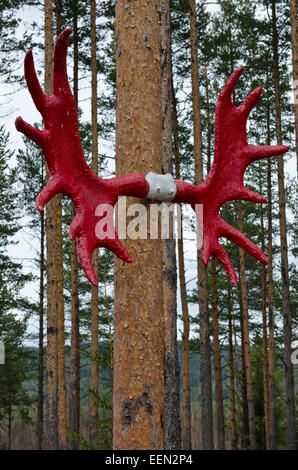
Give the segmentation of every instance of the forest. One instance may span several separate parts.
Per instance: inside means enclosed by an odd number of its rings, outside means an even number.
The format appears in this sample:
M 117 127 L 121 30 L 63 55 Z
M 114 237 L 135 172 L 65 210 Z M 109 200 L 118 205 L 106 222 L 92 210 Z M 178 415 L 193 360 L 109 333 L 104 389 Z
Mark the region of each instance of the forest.
M 298 135 L 298 49 L 297 0 L 0 0 L 0 450 L 296 450 L 298 441 L 298 220 L 297 215 Z M 123 200 L 127 206 L 127 237 L 120 236 L 121 219 L 115 220 L 120 239 L 103 241 L 95 236 L 98 218 L 96 203 L 108 202 L 119 211 Z M 152 188 L 148 173 L 157 183 L 157 194 L 166 178 L 176 196 L 166 199 L 149 198 Z M 163 238 L 158 206 L 160 201 L 170 210 L 168 234 Z M 198 241 L 195 206 L 202 203 L 202 244 Z M 150 232 L 153 211 L 157 216 L 157 235 Z M 53 185 L 55 170 L 62 182 Z

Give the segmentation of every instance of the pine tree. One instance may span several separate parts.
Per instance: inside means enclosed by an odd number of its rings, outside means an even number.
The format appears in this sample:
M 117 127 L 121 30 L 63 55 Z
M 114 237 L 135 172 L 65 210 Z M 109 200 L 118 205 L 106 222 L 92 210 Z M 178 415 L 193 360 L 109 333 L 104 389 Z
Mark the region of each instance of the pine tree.
M 57 196 L 47 205 L 46 214 L 46 233 L 47 255 L 47 357 L 46 361 L 47 365 L 47 449 L 58 449 L 58 363 L 57 324 L 57 315 L 59 314 L 58 297 L 58 290 L 59 290 L 57 277 L 59 241 L 57 239 L 58 222 L 57 217 L 61 203 L 61 198 Z M 45 93 L 50 96 L 52 92 L 52 69 L 53 47 L 53 4 L 52 0 L 45 0 L 44 8 L 45 18 Z
M 91 35 L 91 72 L 92 78 L 91 91 L 92 95 L 91 102 L 92 126 L 92 169 L 95 174 L 98 174 L 98 139 L 97 116 L 97 77 L 96 34 L 96 0 L 91 0 L 90 5 Z M 93 441 L 96 435 L 98 415 L 98 410 L 96 400 L 98 393 L 98 367 L 97 362 L 91 359 L 90 372 L 90 386 L 92 390 L 92 394 L 90 402 L 90 440 Z M 91 355 L 95 358 L 98 354 L 98 288 L 92 285 L 91 296 Z M 94 251 L 92 260 L 94 271 L 98 277 L 98 250 Z
M 208 302 L 208 278 L 207 271 L 201 260 L 200 251 L 198 248 L 197 259 L 198 257 L 198 291 L 200 324 L 200 358 L 202 410 L 202 427 L 204 431 L 202 434 L 202 439 L 203 449 L 213 449 L 213 427 L 212 404 L 211 364 L 210 341 L 210 332 Z M 192 94 L 193 125 L 194 143 L 195 179 L 195 184 L 198 185 L 202 183 L 204 178 L 203 173 L 202 139 L 201 130 L 200 100 L 199 77 L 198 50 L 198 37 L 196 13 L 196 4 L 195 0 L 189 0 L 190 14 L 190 28 L 191 50 L 191 72 Z
M 182 437 L 182 450 L 192 449 L 191 418 L 190 385 L 189 354 L 189 344 L 190 326 L 188 306 L 185 273 L 184 253 L 183 232 L 183 219 L 182 208 L 180 205 L 178 214 L 179 218 L 180 231 L 177 244 L 178 244 L 178 255 L 179 277 L 180 292 L 182 312 L 183 329 L 182 336 Z M 179 136 L 178 129 L 177 106 L 174 87 L 172 82 L 172 99 L 173 121 L 174 152 L 175 158 L 175 173 L 176 179 L 181 179 L 180 166 L 180 161 Z
M 295 414 L 295 405 L 294 388 L 293 365 L 290 358 L 291 354 L 292 334 L 292 324 L 290 300 L 290 292 L 288 262 L 287 229 L 285 192 L 284 181 L 284 165 L 282 157 L 278 157 L 278 178 L 279 200 L 280 234 L 281 267 L 282 283 L 283 330 L 284 344 L 284 353 L 285 375 L 287 434 L 288 450 L 296 450 Z M 279 47 L 276 16 L 276 4 L 275 0 L 271 0 L 272 22 L 272 37 L 273 59 L 275 98 L 276 126 L 276 130 L 277 144 L 281 144 L 282 140 L 281 107 L 280 77 L 279 68 Z
M 291 32 L 292 54 L 292 72 L 293 78 L 294 100 L 294 108 L 295 124 L 296 146 L 297 171 L 298 176 L 298 31 L 297 8 L 297 0 L 290 0 L 290 12 Z
M 46 173 L 44 156 L 39 148 L 31 141 L 25 138 L 26 150 L 20 149 L 17 155 L 18 165 L 18 179 L 22 186 L 22 191 L 23 203 L 25 207 L 26 213 L 30 215 L 29 227 L 35 235 L 36 233 L 39 240 L 39 257 L 37 261 L 39 272 L 39 322 L 38 345 L 38 393 L 37 416 L 37 448 L 42 450 L 43 446 L 44 400 L 43 394 L 44 386 L 44 314 L 45 286 L 44 278 L 45 272 L 45 222 L 44 213 L 39 213 L 36 211 L 35 202 L 36 197 L 43 188 L 45 184 L 45 173 Z
M 164 405 L 164 372 L 163 367 L 164 351 L 162 266 L 162 245 L 160 240 L 146 239 L 126 240 L 126 247 L 134 258 L 133 265 L 128 265 L 117 259 L 115 269 L 114 368 L 113 401 L 114 405 L 113 420 L 114 449 L 163 449 L 163 435 L 161 419 Z M 162 154 L 162 104 L 160 74 L 160 54 L 161 46 L 159 16 L 159 1 L 131 3 L 127 0 L 117 0 L 116 5 L 116 54 L 117 76 L 116 145 L 116 171 L 117 175 L 140 171 L 146 174 L 149 170 L 161 174 Z
M 163 425 L 164 427 L 164 449 L 172 449 L 179 450 L 181 446 L 180 408 L 179 387 L 179 366 L 177 342 L 177 305 L 176 301 L 177 289 L 176 254 L 176 248 L 173 225 L 174 215 L 171 210 L 169 219 L 170 231 L 168 239 L 163 240 L 163 290 L 164 312 L 165 354 L 164 366 L 165 388 L 165 401 Z M 164 174 L 173 174 L 172 153 L 172 75 L 171 52 L 170 9 L 169 0 L 161 0 L 161 45 L 162 49 L 161 58 L 161 67 L 162 107 L 163 114 L 162 129 L 162 169 Z
M 7 448 L 12 450 L 12 422 L 18 413 L 28 420 L 31 400 L 24 386 L 24 382 L 31 366 L 29 361 L 28 352 L 24 347 L 24 340 L 30 312 L 33 308 L 26 298 L 22 297 L 21 292 L 26 282 L 32 280 L 32 275 L 23 275 L 21 263 L 15 262 L 7 250 L 15 244 L 14 237 L 20 228 L 18 220 L 19 216 L 19 199 L 16 184 L 16 170 L 9 167 L 13 154 L 8 148 L 9 135 L 4 131 L 4 126 L 0 126 L 0 300 L 0 338 L 5 344 L 5 363 L 0 366 L 0 420 L 1 426 L 7 426 Z M 17 313 L 22 317 L 17 319 Z

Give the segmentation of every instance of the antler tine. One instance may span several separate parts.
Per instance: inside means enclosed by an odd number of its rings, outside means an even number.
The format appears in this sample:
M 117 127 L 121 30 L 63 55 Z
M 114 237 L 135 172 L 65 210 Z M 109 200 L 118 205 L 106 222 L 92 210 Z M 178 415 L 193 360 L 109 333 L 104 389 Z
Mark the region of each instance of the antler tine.
M 43 117 L 44 116 L 46 105 L 46 96 L 43 91 L 38 80 L 35 68 L 34 63 L 33 55 L 30 49 L 25 56 L 24 65 L 25 77 L 28 87 L 30 93 L 34 102 L 36 107 Z
M 240 232 L 234 228 L 224 221 L 222 219 L 221 223 L 221 227 L 220 231 L 219 236 L 223 236 L 237 245 L 244 250 L 249 254 L 264 264 L 268 264 L 268 260 L 261 249 L 259 248 L 252 242 Z
M 95 274 L 92 262 L 92 252 L 89 248 L 88 242 L 87 238 L 83 235 L 79 235 L 77 239 L 77 250 L 80 262 L 83 269 L 87 277 L 92 284 L 96 287 L 98 286 L 98 280 L 96 274 Z
M 67 28 L 60 34 L 56 42 L 54 52 L 53 82 L 53 95 L 59 95 L 63 91 L 71 94 L 71 90 L 69 84 L 67 72 L 67 61 L 66 61 L 68 45 L 68 40 L 72 30 L 71 28 Z
M 225 84 L 218 98 L 218 101 L 231 101 L 232 94 L 236 85 L 236 84 L 244 70 L 244 67 L 241 67 L 234 71 Z
M 132 258 L 119 239 L 117 233 L 115 233 L 115 238 L 107 243 L 106 248 L 107 248 L 111 251 L 118 257 L 124 261 L 130 263 L 132 262 Z
M 42 131 L 32 126 L 26 122 L 20 117 L 17 117 L 15 121 L 15 125 L 17 130 L 22 133 L 31 140 L 41 147 L 42 147 L 45 142 L 47 135 L 46 131 Z
M 234 286 L 237 286 L 237 276 L 231 261 L 223 247 L 217 242 L 216 241 L 216 245 L 213 249 L 209 247 L 209 253 L 206 252 L 204 245 L 201 254 L 203 264 L 207 267 L 208 267 L 208 263 L 210 258 L 212 255 L 216 257 L 227 273 L 232 282 Z
M 261 86 L 256 88 L 249 94 L 245 100 L 238 108 L 243 114 L 246 118 L 248 117 L 251 111 L 261 97 L 263 90 Z
M 249 163 L 258 160 L 272 156 L 276 156 L 285 154 L 289 149 L 291 147 L 284 145 L 278 145 L 274 146 L 249 146 L 249 150 L 248 157 Z

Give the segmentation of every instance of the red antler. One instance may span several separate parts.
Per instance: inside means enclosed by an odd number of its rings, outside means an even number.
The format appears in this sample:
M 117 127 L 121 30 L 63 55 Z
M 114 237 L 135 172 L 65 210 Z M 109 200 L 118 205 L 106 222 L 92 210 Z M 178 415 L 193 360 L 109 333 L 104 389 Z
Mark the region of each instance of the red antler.
M 92 266 L 91 257 L 94 249 L 101 246 L 109 249 L 122 259 L 131 263 L 131 257 L 119 240 L 113 224 L 113 211 L 109 211 L 109 207 L 114 207 L 119 195 L 142 197 L 150 197 L 152 189 L 142 174 L 138 173 L 104 180 L 97 177 L 89 168 L 84 158 L 79 134 L 76 104 L 70 89 L 67 74 L 66 60 L 68 39 L 72 29 L 68 28 L 59 37 L 56 43 L 54 52 L 53 95 L 48 97 L 42 90 L 36 75 L 31 50 L 27 54 L 25 60 L 25 77 L 34 102 L 44 119 L 44 131 L 37 129 L 23 121 L 19 116 L 16 120 L 16 128 L 42 148 L 49 168 L 50 178 L 46 186 L 37 197 L 36 204 L 38 210 L 43 211 L 46 203 L 57 193 L 64 193 L 72 199 L 76 208 L 76 213 L 69 230 L 71 239 L 78 237 L 77 247 L 80 261 L 89 280 L 97 286 L 97 280 Z M 226 253 L 219 243 L 218 238 L 225 237 L 234 242 L 266 265 L 267 260 L 263 252 L 239 232 L 225 222 L 219 215 L 219 208 L 228 201 L 237 199 L 263 203 L 266 199 L 243 186 L 243 176 L 248 165 L 256 160 L 274 155 L 281 155 L 290 148 L 286 146 L 252 146 L 247 143 L 246 134 L 246 122 L 250 112 L 262 94 L 262 87 L 255 89 L 238 108 L 234 106 L 231 99 L 234 88 L 243 70 L 240 68 L 231 75 L 219 97 L 216 108 L 215 131 L 215 152 L 213 164 L 209 173 L 202 185 L 196 186 L 176 180 L 177 192 L 173 202 L 189 202 L 195 210 L 195 204 L 203 204 L 203 236 L 202 259 L 206 266 L 212 254 L 219 260 L 236 286 L 237 280 L 233 266 Z M 113 228 L 102 232 L 100 237 L 96 232 L 97 222 L 105 216 L 106 225 Z M 172 189 L 163 200 L 172 200 Z
M 107 208 L 106 213 L 100 213 L 101 218 L 106 215 L 107 225 L 113 228 L 113 213 L 108 211 L 108 205 L 114 207 L 119 195 L 143 197 L 149 192 L 149 185 L 142 174 L 127 175 L 110 179 L 100 179 L 91 171 L 86 162 L 82 150 L 78 126 L 76 103 L 70 89 L 67 74 L 66 58 L 69 36 L 72 30 L 68 28 L 60 34 L 55 46 L 54 57 L 53 84 L 53 96 L 46 96 L 41 88 L 36 74 L 31 50 L 25 56 L 25 76 L 29 91 L 37 108 L 44 119 L 44 131 L 40 130 L 23 121 L 21 117 L 16 118 L 16 128 L 42 148 L 49 168 L 50 178 L 46 186 L 37 197 L 36 204 L 38 210 L 42 212 L 46 204 L 55 194 L 62 193 L 68 195 L 74 203 L 76 208 L 76 214 L 71 224 L 69 231 L 72 240 L 78 237 L 77 244 L 78 253 L 81 264 L 88 278 L 96 286 L 98 282 L 92 266 L 91 257 L 95 247 L 106 247 L 122 259 L 128 262 L 133 261 L 121 243 L 115 230 L 107 232 L 105 237 L 100 238 L 96 237 L 95 228 L 97 223 L 100 219 L 95 211 L 100 205 Z
M 218 238 L 224 237 L 235 243 L 264 264 L 269 262 L 262 251 L 242 234 L 224 221 L 219 214 L 219 209 L 225 202 L 238 199 L 262 203 L 267 202 L 265 198 L 245 187 L 243 183 L 243 176 L 248 165 L 257 160 L 275 155 L 281 155 L 288 151 L 289 146 L 252 146 L 247 143 L 246 130 L 246 123 L 250 113 L 262 94 L 262 86 L 253 90 L 243 103 L 237 108 L 232 102 L 232 94 L 238 80 L 244 69 L 241 67 L 232 74 L 226 83 L 217 101 L 215 120 L 215 151 L 213 164 L 207 177 L 200 186 L 195 186 L 179 181 L 175 181 L 177 186 L 177 193 L 173 202 L 185 202 L 190 203 L 194 209 L 196 204 L 203 204 L 203 243 L 201 255 L 203 263 L 207 266 L 211 255 L 215 256 L 226 270 L 234 285 L 237 285 L 237 278 L 231 262 L 225 251 L 218 242 Z

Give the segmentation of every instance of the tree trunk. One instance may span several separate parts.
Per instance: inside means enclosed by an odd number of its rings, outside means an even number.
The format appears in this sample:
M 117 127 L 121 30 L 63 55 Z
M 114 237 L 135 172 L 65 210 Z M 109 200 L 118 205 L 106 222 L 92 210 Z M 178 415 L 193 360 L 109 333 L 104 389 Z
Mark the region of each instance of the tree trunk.
M 223 394 L 220 351 L 219 332 L 218 307 L 218 294 L 217 283 L 216 260 L 213 256 L 211 263 L 212 275 L 212 320 L 213 342 L 213 352 L 214 360 L 215 380 L 216 406 L 216 414 L 217 450 L 225 450 L 225 426 L 224 417 Z
M 296 450 L 295 410 L 294 379 L 293 374 L 293 365 L 291 361 L 292 325 L 289 284 L 288 261 L 287 233 L 285 191 L 284 184 L 284 169 L 283 156 L 278 157 L 278 181 L 279 203 L 280 237 L 281 259 L 282 294 L 283 327 L 284 349 L 285 379 L 286 424 L 287 422 L 287 442 L 288 450 Z M 273 48 L 274 70 L 275 104 L 276 118 L 276 128 L 277 144 L 280 145 L 282 141 L 281 114 L 280 93 L 279 59 L 278 48 L 278 36 L 276 22 L 276 7 L 275 0 L 271 0 L 272 12 L 272 44 Z
M 273 283 L 273 260 L 272 237 L 272 203 L 271 160 L 270 157 L 267 161 L 267 179 L 268 205 L 267 209 L 268 227 L 268 241 L 267 245 L 268 257 L 268 318 L 269 340 L 268 341 L 269 352 L 268 357 L 269 381 L 269 450 L 275 450 L 276 446 L 275 414 L 275 355 L 274 332 L 274 306 Z M 268 98 L 267 107 L 267 145 L 271 145 L 270 130 L 270 104 Z
M 62 0 L 55 0 L 55 10 L 56 26 L 56 30 L 57 36 L 61 33 L 62 29 Z
M 293 66 L 292 70 L 293 78 L 294 102 L 295 128 L 296 144 L 297 173 L 298 176 L 298 33 L 297 10 L 297 0 L 290 0 L 290 12 L 291 32 L 292 54 L 292 62 Z
M 57 260 L 60 247 L 59 240 L 59 228 L 57 225 L 57 214 L 61 205 L 61 196 L 56 196 L 47 204 L 46 213 L 47 263 L 47 352 L 46 356 L 47 378 L 47 449 L 54 450 L 58 448 L 58 376 L 57 333 L 57 318 L 59 310 L 59 304 L 58 264 Z M 44 6 L 45 10 L 45 92 L 48 96 L 52 94 L 52 71 L 53 49 L 53 4 L 52 0 L 45 0 Z M 47 171 L 47 178 L 49 176 Z
M 238 363 L 238 348 L 237 333 L 235 323 L 235 316 L 236 315 L 232 314 L 232 332 L 234 337 L 235 353 L 234 352 L 235 360 L 234 362 L 235 366 L 235 396 L 236 418 L 236 444 L 237 448 L 242 448 L 241 444 L 241 434 L 238 430 L 238 438 L 237 435 L 237 419 L 238 421 L 238 427 L 240 430 L 241 424 L 241 397 L 240 386 L 239 382 L 240 382 Z M 229 303 L 230 301 L 230 310 L 232 313 L 232 297 L 230 292 L 229 294 L 230 298 Z
M 80 343 L 79 307 L 78 282 L 78 260 L 77 253 L 76 242 L 75 240 L 71 242 L 71 335 L 70 368 L 70 386 L 69 409 L 69 424 L 70 428 L 74 433 L 79 434 L 80 428 Z M 73 2 L 73 42 L 74 46 L 73 59 L 73 78 L 74 82 L 73 89 L 73 93 L 76 104 L 78 107 L 78 19 L 76 2 Z M 72 438 L 70 445 L 72 449 L 76 449 L 77 446 Z M 72 215 L 75 216 L 75 208 L 72 204 Z
M 185 274 L 183 238 L 182 215 L 181 206 L 178 215 L 180 215 L 180 233 L 178 237 L 178 255 L 179 273 L 180 291 L 182 311 L 183 326 L 182 343 L 182 450 L 190 450 L 192 447 L 191 424 L 191 413 L 190 390 L 189 357 L 189 314 L 188 307 Z M 178 123 L 176 99 L 173 84 L 172 82 L 172 98 L 173 120 L 174 153 L 175 157 L 175 161 L 176 179 L 180 179 L 180 157 L 179 146 Z
M 171 450 L 179 450 L 181 445 L 180 405 L 179 388 L 179 366 L 177 342 L 177 306 L 176 302 L 177 286 L 176 258 L 175 239 L 173 227 L 174 216 L 172 211 L 170 214 L 170 231 L 168 239 L 163 240 L 163 289 L 164 311 L 165 352 L 164 367 L 165 391 L 165 400 L 163 426 L 164 430 L 164 449 Z M 172 78 L 171 55 L 170 16 L 169 0 L 161 0 L 161 43 L 162 51 L 161 58 L 162 114 L 162 169 L 164 174 L 173 174 L 172 161 L 172 113 L 171 96 Z
M 12 450 L 12 401 L 11 392 L 9 392 L 8 397 L 8 450 Z
M 44 350 L 44 344 L 43 346 L 44 338 L 44 271 L 45 267 L 44 250 L 45 227 L 44 220 L 44 213 L 40 213 L 40 278 L 39 301 L 39 336 L 38 359 L 38 393 L 37 416 L 37 448 L 42 451 L 43 445 L 43 392 Z M 44 182 L 42 180 L 42 185 Z M 44 177 L 41 178 L 44 180 Z
M 201 384 L 202 430 L 202 445 L 203 449 L 209 450 L 213 449 L 213 426 L 212 403 L 211 361 L 210 352 L 210 331 L 208 305 L 208 295 L 207 270 L 201 260 L 200 249 L 198 249 L 197 257 L 198 261 L 198 291 L 200 318 L 200 360 Z M 189 0 L 190 14 L 191 64 L 192 101 L 193 117 L 194 148 L 195 170 L 195 184 L 198 185 L 203 182 L 203 164 L 202 147 L 201 128 L 200 105 L 199 75 L 198 70 L 198 47 L 197 42 L 198 34 L 197 30 L 195 0 Z
M 236 411 L 235 388 L 235 370 L 234 365 L 233 342 L 233 331 L 231 314 L 231 310 L 229 308 L 229 321 L 228 319 L 229 325 L 229 360 L 230 382 L 230 393 L 231 415 L 231 422 L 232 436 L 231 438 L 232 450 L 237 450 L 237 444 L 236 421 Z
M 240 308 L 241 312 L 240 320 L 241 332 L 241 380 L 242 402 L 242 422 L 241 445 L 241 450 L 248 450 L 250 446 L 249 431 L 249 415 L 248 410 L 247 387 L 246 369 L 245 354 L 245 346 L 243 314 L 243 309 L 242 304 Z
M 57 229 L 57 240 L 59 244 L 58 246 L 56 262 L 57 276 L 57 295 L 58 305 L 57 328 L 58 358 L 58 445 L 59 449 L 66 449 L 68 445 L 67 432 L 67 406 L 66 383 L 65 356 L 65 330 L 64 307 L 63 284 L 63 262 L 62 239 L 62 196 L 59 196 L 60 198 L 58 209 L 56 213 Z M 56 33 L 57 38 L 61 32 L 62 26 L 62 22 L 61 13 L 62 9 L 61 0 L 55 0 L 56 8 L 55 7 L 56 19 Z
M 97 54 L 96 35 L 96 0 L 91 0 L 90 4 L 91 10 L 91 66 L 92 82 L 91 86 L 92 92 L 91 104 L 92 124 L 92 171 L 96 174 L 98 174 L 98 141 L 97 118 L 97 63 L 96 58 Z M 90 402 L 90 412 L 89 410 L 90 420 L 89 436 L 92 443 L 95 440 L 97 432 L 98 422 L 98 408 L 97 404 L 98 388 L 98 366 L 97 361 L 91 358 L 90 371 L 90 387 L 92 391 Z M 97 358 L 98 354 L 98 287 L 92 286 L 91 295 L 91 356 Z M 92 256 L 92 261 L 95 274 L 98 278 L 98 249 L 96 249 Z
M 266 449 L 269 450 L 270 419 L 269 414 L 269 379 L 268 356 L 268 351 L 267 328 L 267 308 L 266 275 L 266 269 L 263 264 L 261 267 L 261 279 L 262 301 L 262 321 L 263 343 L 263 373 L 264 395 L 264 415 L 265 423 L 266 445 Z M 262 250 L 265 251 L 265 241 L 264 222 L 264 218 L 262 208 L 261 211 L 261 215 L 260 219 L 261 223 L 261 236 Z M 262 169 L 259 161 L 259 180 L 260 194 L 262 194 L 262 188 L 261 173 Z
M 255 418 L 254 401 L 253 388 L 252 369 L 250 353 L 249 327 L 248 312 L 247 287 L 245 268 L 245 257 L 243 249 L 239 248 L 240 268 L 241 297 L 243 320 L 244 349 L 245 361 L 246 382 L 247 386 L 248 415 L 249 421 L 249 429 L 250 449 L 252 450 L 256 449 L 256 437 Z M 237 209 L 238 227 L 240 232 L 243 233 L 243 223 L 241 202 L 237 201 Z
M 113 430 L 114 448 L 123 450 L 140 449 L 163 449 L 163 434 L 162 421 L 164 402 L 164 374 L 163 365 L 164 355 L 162 257 L 162 244 L 160 239 L 151 239 L 148 232 L 148 239 L 126 240 L 126 247 L 135 259 L 131 265 L 117 259 L 115 269 L 114 357 L 113 414 Z M 162 105 L 160 55 L 161 47 L 159 17 L 160 0 L 132 2 L 128 0 L 117 0 L 116 5 L 116 58 L 117 80 L 116 139 L 116 173 L 120 175 L 138 171 L 146 174 L 149 170 L 161 174 L 162 150 Z M 141 201 L 129 197 L 128 203 Z M 144 206 L 150 205 L 144 201 Z

